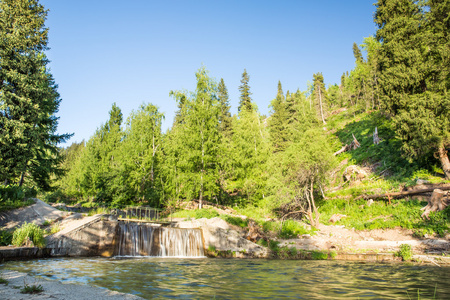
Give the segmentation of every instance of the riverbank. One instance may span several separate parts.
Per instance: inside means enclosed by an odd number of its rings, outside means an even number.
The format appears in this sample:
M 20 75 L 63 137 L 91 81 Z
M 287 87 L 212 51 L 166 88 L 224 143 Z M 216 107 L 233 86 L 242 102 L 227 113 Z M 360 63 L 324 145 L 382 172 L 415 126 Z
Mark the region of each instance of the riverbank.
M 58 281 L 45 279 L 31 276 L 24 273 L 8 270 L 2 270 L 0 273 L 0 277 L 6 280 L 9 284 L 0 284 L 0 298 L 7 300 L 18 300 L 57 299 L 71 300 L 94 299 L 109 299 L 113 300 L 126 299 L 143 299 L 137 296 L 108 290 L 108 289 L 86 285 L 70 284 L 65 284 Z M 21 293 L 21 289 L 26 285 L 30 286 L 34 285 L 43 287 L 43 292 L 36 294 L 25 294 Z

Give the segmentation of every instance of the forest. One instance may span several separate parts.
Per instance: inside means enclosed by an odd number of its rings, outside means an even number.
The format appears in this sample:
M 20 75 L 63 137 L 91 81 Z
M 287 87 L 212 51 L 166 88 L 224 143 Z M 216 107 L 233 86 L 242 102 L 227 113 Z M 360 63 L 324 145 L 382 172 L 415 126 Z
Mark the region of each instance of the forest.
M 0 1 L 0 91 L 0 175 L 2 202 L 11 194 L 38 193 L 48 201 L 79 202 L 86 206 L 101 206 L 116 207 L 127 205 L 176 208 L 183 202 L 197 200 L 201 209 L 203 202 L 236 207 L 253 207 L 280 217 L 305 219 L 312 225 L 319 224 L 318 206 L 343 184 L 341 180 L 344 160 L 363 165 L 381 163 L 385 166 L 375 170 L 375 176 L 392 184 L 385 188 L 391 190 L 401 181 L 413 180 L 420 173 L 432 174 L 442 181 L 450 179 L 450 164 L 447 153 L 450 143 L 450 0 L 411 1 L 377 0 L 374 18 L 377 30 L 375 35 L 353 44 L 355 67 L 343 73 L 339 84 L 326 84 L 322 72 L 314 73 L 306 91 L 284 91 L 281 82 L 274 82 L 274 97 L 270 104 L 271 114 L 267 116 L 261 114 L 252 98 L 251 77 L 244 68 L 241 80 L 238 114 L 232 115 L 226 82 L 211 77 L 204 65 L 195 73 L 196 85 L 191 91 L 173 89 L 170 93 L 178 108 L 172 126 L 164 133 L 161 128 L 164 115 L 153 103 L 144 103 L 128 116 L 123 116 L 120 108 L 113 102 L 109 114 L 109 119 L 99 126 L 91 138 L 64 148 L 58 146 L 72 134 L 56 134 L 58 120 L 55 116 L 61 101 L 46 56 L 48 30 L 44 24 L 47 12 L 37 1 L 17 1 L 25 5 L 20 9 L 9 1 Z M 361 141 L 361 148 L 337 155 L 333 154 L 354 139 Z M 379 131 L 380 143 L 374 144 L 370 140 L 375 129 Z M 371 190 L 350 192 L 354 197 Z M 364 124 L 368 125 L 366 132 L 357 129 Z M 15 18 L 20 13 L 26 18 Z

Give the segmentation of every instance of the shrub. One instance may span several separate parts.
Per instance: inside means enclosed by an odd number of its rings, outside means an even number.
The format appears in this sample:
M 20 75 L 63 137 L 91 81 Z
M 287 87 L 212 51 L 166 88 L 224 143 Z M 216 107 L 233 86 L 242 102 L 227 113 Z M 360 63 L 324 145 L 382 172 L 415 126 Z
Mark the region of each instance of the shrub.
M 328 253 L 324 251 L 312 251 L 311 254 L 311 258 L 314 260 L 327 260 L 328 258 Z
M 4 230 L 0 230 L 0 246 L 7 246 L 11 244 L 12 242 L 13 234 L 9 231 Z
M 43 289 L 42 285 L 31 285 L 25 284 L 25 285 L 20 291 L 21 293 L 26 294 L 35 294 L 43 292 L 44 288 Z
M 401 257 L 403 261 L 410 261 L 412 258 L 413 253 L 412 252 L 411 246 L 408 244 L 402 244 L 400 245 L 400 249 L 396 254 L 396 256 Z
M 243 219 L 239 217 L 235 217 L 227 215 L 222 215 L 221 218 L 227 222 L 227 223 L 238 226 L 244 228 L 248 226 L 248 219 Z
M 300 235 L 309 233 L 301 224 L 296 221 L 292 220 L 287 220 L 283 223 L 279 237 L 283 238 L 295 238 L 299 236 Z
M 195 217 L 196 219 L 205 218 L 209 219 L 220 216 L 219 215 L 219 213 L 214 209 L 211 208 L 207 209 L 200 209 L 195 211 Z
M 33 223 L 24 223 L 21 227 L 15 230 L 13 235 L 12 244 L 18 247 L 23 246 L 28 240 L 32 241 L 34 245 L 41 248 L 45 246 L 44 231 L 37 225 Z

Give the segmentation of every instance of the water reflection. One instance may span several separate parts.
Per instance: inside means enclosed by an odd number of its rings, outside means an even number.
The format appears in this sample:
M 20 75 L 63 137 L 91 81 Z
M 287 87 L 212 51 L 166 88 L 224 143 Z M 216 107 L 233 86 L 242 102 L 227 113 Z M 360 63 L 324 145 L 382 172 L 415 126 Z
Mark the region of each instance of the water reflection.
M 96 285 L 123 292 L 135 294 L 148 299 L 160 298 L 177 298 L 196 299 L 200 298 L 233 299 L 249 299 L 253 298 L 264 299 L 284 298 L 295 299 L 415 299 L 419 290 L 421 299 L 450 299 L 449 267 L 422 266 L 398 264 L 365 264 L 350 262 L 322 261 L 243 260 L 199 259 L 171 259 L 151 258 L 129 259 L 113 259 L 61 258 L 19 262 L 9 262 L 4 265 L 12 269 L 66 282 Z

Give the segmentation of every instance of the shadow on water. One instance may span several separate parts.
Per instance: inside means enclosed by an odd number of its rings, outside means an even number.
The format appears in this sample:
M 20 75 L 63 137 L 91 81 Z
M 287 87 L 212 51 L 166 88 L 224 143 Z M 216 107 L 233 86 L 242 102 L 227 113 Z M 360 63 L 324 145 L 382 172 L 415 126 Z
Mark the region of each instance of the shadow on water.
M 123 259 L 83 258 L 61 258 L 19 262 L 10 262 L 5 265 L 7 268 L 55 279 L 64 282 L 95 285 L 122 292 L 135 294 L 148 299 L 180 298 L 193 299 L 203 298 L 230 299 L 277 299 L 281 298 L 298 299 L 416 299 L 419 291 L 421 299 L 450 299 L 450 287 L 448 283 L 450 276 L 450 268 L 399 264 L 379 264 L 331 261 L 242 260 L 154 258 Z

